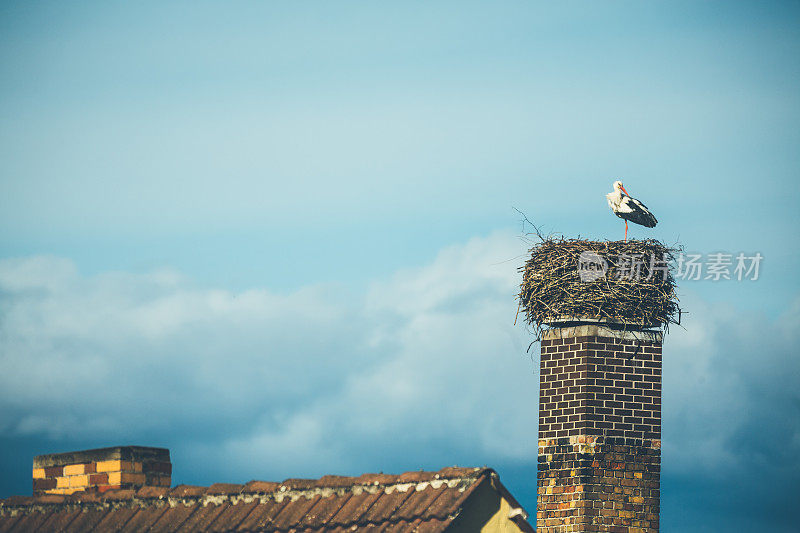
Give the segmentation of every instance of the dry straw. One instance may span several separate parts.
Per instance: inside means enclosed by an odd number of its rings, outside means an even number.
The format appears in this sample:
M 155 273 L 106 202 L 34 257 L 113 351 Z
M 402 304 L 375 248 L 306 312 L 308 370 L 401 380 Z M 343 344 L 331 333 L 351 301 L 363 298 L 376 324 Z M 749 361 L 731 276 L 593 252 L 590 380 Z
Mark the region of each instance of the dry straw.
M 524 274 L 519 295 L 519 310 L 536 332 L 540 334 L 544 325 L 583 320 L 613 323 L 628 329 L 660 327 L 665 331 L 670 323 L 679 323 L 680 315 L 674 280 L 670 267 L 680 248 L 666 246 L 657 240 L 595 241 L 546 237 L 540 237 L 542 241 L 531 248 L 529 258 L 520 270 Z

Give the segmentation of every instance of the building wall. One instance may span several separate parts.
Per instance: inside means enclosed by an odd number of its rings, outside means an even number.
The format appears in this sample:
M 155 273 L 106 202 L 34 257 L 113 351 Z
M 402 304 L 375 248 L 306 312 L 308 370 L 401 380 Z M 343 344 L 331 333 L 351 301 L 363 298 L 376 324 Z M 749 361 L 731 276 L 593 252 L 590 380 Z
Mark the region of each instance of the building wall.
M 487 480 L 465 501 L 460 514 L 446 530 L 451 533 L 533 533 L 533 529 L 526 521 L 527 516 L 517 503 L 509 501 L 493 483 Z
M 516 522 L 509 519 L 512 512 L 517 512 L 505 498 L 500 498 L 499 507 L 496 512 L 480 529 L 480 533 L 522 533 L 523 531 Z

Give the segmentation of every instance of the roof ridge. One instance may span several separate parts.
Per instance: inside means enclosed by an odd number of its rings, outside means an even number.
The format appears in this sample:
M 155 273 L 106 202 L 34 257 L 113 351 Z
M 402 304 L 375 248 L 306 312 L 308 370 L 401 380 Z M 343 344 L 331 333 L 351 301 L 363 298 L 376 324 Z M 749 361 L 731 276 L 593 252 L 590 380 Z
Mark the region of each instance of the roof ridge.
M 215 484 L 208 487 L 179 486 L 172 489 L 149 487 L 139 489 L 75 494 L 70 496 L 52 495 L 10 498 L 0 502 L 0 529 L 9 524 L 21 531 L 33 531 L 45 524 L 52 530 L 63 530 L 68 522 L 73 529 L 120 529 L 132 520 L 143 530 L 152 527 L 173 532 L 183 528 L 199 531 L 222 529 L 270 530 L 281 532 L 318 533 L 324 530 L 341 531 L 364 526 L 370 529 L 410 530 L 418 527 L 429 533 L 442 532 L 461 515 L 471 500 L 485 488 L 503 490 L 494 471 L 488 468 L 451 468 L 433 472 L 409 472 L 400 475 L 368 474 L 356 477 L 326 476 L 317 480 L 286 480 L 280 483 L 252 482 L 245 484 Z M 533 532 L 520 515 L 511 520 L 522 521 L 523 531 Z M 73 525 L 74 519 L 80 521 L 80 528 Z
M 483 476 L 493 473 L 492 469 L 485 467 L 448 467 L 435 472 L 411 471 L 398 475 L 382 474 L 363 474 L 359 476 L 324 476 L 318 479 L 304 479 L 290 478 L 281 482 L 251 481 L 245 484 L 216 483 L 206 487 L 186 485 L 179 485 L 173 488 L 143 487 L 137 490 L 124 489 L 110 490 L 103 493 L 95 492 L 77 492 L 70 495 L 47 494 L 35 496 L 13 496 L 0 501 L 0 514 L 13 509 L 56 506 L 75 507 L 94 504 L 100 506 L 111 504 L 116 507 L 134 503 L 143 507 L 159 501 L 166 503 L 190 505 L 200 501 L 204 504 L 242 501 L 251 502 L 258 498 L 263 502 L 270 499 L 280 502 L 287 498 L 294 501 L 302 497 L 310 499 L 316 496 L 325 497 L 336 495 L 386 492 L 390 494 L 395 491 L 405 492 L 413 488 L 418 491 L 428 487 L 439 488 L 445 484 L 452 489 L 459 485 L 468 486 Z

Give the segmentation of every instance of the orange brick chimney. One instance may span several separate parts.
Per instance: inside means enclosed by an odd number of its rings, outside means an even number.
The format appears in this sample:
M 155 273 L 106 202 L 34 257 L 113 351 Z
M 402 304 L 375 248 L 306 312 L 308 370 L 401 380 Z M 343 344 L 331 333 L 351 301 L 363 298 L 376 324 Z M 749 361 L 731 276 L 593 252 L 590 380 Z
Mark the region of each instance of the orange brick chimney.
M 126 446 L 35 456 L 33 463 L 33 495 L 46 493 L 55 494 L 69 494 L 80 491 L 97 491 L 101 492 L 111 489 L 132 489 L 144 486 L 170 487 L 172 468 L 168 449 L 134 446 Z
M 585 324 L 555 327 L 542 333 L 541 352 L 538 466 L 537 533 L 581 532 L 651 533 L 659 531 L 661 421 L 661 368 L 662 336 L 660 332 L 612 329 L 613 325 Z

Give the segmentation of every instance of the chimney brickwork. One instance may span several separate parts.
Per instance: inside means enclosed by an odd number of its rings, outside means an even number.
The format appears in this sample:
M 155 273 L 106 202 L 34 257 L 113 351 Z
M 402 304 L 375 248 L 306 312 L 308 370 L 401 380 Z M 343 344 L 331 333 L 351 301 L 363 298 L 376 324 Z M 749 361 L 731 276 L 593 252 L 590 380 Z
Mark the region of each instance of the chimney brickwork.
M 542 334 L 541 355 L 538 462 L 537 533 L 584 532 L 644 533 L 657 532 L 659 528 L 661 420 L 661 357 L 662 335 L 655 332 L 613 330 L 597 324 L 548 329 Z
M 167 487 L 171 486 L 171 476 L 172 468 L 168 449 L 133 446 L 127 446 L 36 456 L 33 463 L 33 495 L 48 493 L 53 494 L 70 494 L 81 491 L 103 492 L 112 489 L 133 489 L 145 486 Z

